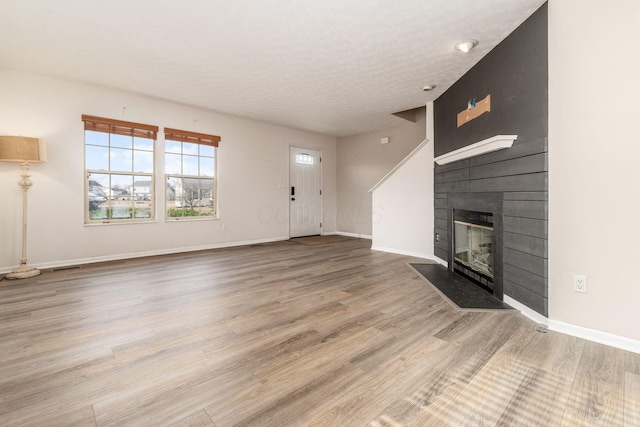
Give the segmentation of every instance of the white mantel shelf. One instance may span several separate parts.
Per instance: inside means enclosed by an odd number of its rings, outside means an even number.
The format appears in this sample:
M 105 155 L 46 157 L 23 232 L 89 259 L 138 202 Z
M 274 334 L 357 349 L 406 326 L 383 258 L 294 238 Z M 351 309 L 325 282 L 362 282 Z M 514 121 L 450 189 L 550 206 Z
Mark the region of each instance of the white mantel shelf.
M 503 149 L 510 148 L 515 140 L 517 139 L 517 135 L 498 135 L 473 144 L 453 151 L 437 157 L 433 160 L 439 165 L 443 165 L 457 161 L 484 154 Z

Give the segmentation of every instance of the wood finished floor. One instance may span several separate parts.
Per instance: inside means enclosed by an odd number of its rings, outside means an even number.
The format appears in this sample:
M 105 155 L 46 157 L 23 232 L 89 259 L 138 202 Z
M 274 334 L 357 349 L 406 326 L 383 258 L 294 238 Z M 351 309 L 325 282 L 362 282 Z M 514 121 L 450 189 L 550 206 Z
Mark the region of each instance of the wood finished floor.
M 443 426 L 480 425 L 521 426 L 640 425 L 640 356 L 553 332 L 537 333 L 535 324 L 514 311 L 458 311 L 406 264 L 419 259 L 371 251 L 367 240 L 353 239 L 324 245 L 308 246 L 285 242 L 99 264 L 76 269 L 45 273 L 38 278 L 0 282 L 0 426 L 126 425 L 171 426 Z

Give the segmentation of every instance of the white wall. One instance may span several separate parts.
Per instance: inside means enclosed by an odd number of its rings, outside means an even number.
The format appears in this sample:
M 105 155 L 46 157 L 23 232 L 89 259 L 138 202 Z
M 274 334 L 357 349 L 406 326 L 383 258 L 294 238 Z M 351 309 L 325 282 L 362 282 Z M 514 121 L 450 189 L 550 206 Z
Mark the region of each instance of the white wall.
M 338 192 L 337 204 L 338 208 L 337 228 L 339 232 L 363 236 L 372 236 L 372 199 L 369 190 L 415 148 L 425 139 L 425 114 L 421 108 L 416 116 L 416 123 L 398 119 L 401 125 L 395 127 L 339 138 L 337 146 L 338 166 L 337 172 Z M 380 143 L 382 137 L 389 137 L 391 142 L 385 145 Z
M 432 259 L 434 255 L 434 171 L 433 128 L 433 103 L 428 103 L 426 113 L 426 133 L 428 142 L 416 149 L 406 160 L 403 164 L 375 188 L 372 195 L 373 201 L 372 232 L 372 249 L 385 251 Z
M 640 278 L 637 264 L 640 230 L 636 223 L 640 205 L 640 142 L 638 126 L 638 102 L 640 94 L 637 50 L 633 46 L 640 21 L 640 2 L 633 0 L 606 2 L 598 0 L 550 0 L 549 5 L 549 234 L 549 317 L 553 320 L 640 341 Z M 587 275 L 588 294 L 573 292 L 573 274 Z
M 48 162 L 32 166 L 33 187 L 29 192 L 29 262 L 36 266 L 66 265 L 87 261 L 228 245 L 237 243 L 283 239 L 288 238 L 288 162 L 290 145 L 320 149 L 323 155 L 324 231 L 331 232 L 336 230 L 336 139 L 332 137 L 276 126 L 138 95 L 4 68 L 0 68 L 0 134 L 42 138 L 47 145 Z M 157 221 L 152 223 L 85 226 L 83 222 L 84 193 L 84 138 L 82 114 L 157 125 L 161 127 L 156 148 L 156 171 L 163 171 L 163 126 L 220 135 L 222 139 L 218 151 L 219 220 L 164 222 L 163 203 L 157 203 Z M 0 271 L 8 271 L 17 264 L 21 249 L 21 191 L 18 186 L 19 164 L 0 162 Z M 156 179 L 156 201 L 164 197 L 164 180 Z

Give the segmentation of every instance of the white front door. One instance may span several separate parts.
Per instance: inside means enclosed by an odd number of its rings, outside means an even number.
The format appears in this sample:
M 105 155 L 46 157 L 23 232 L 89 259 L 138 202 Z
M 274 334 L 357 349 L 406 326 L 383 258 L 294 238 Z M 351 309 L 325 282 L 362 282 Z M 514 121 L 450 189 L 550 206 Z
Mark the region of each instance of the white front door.
M 320 151 L 295 147 L 290 147 L 290 186 L 289 190 L 290 202 L 290 237 L 296 237 L 316 235 L 320 235 L 322 231 L 321 159 Z

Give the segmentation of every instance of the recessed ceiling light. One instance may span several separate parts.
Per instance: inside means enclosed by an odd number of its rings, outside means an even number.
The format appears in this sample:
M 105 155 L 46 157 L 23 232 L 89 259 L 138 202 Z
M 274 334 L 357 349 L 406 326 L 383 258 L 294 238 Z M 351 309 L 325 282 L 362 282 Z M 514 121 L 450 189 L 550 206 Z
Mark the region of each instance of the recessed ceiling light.
M 454 46 L 455 49 L 464 53 L 468 53 L 470 51 L 476 46 L 479 44 L 478 40 L 471 39 L 466 41 L 459 43 Z
M 426 91 L 430 91 L 436 88 L 436 85 L 427 85 L 423 87 L 423 91 L 428 92 Z

